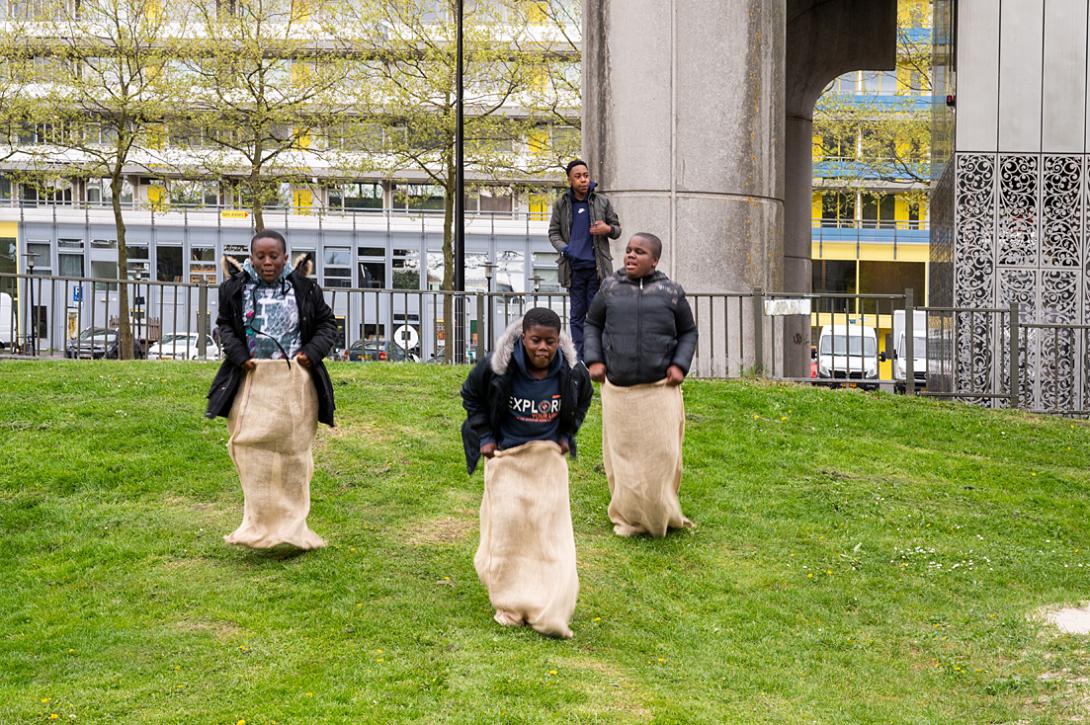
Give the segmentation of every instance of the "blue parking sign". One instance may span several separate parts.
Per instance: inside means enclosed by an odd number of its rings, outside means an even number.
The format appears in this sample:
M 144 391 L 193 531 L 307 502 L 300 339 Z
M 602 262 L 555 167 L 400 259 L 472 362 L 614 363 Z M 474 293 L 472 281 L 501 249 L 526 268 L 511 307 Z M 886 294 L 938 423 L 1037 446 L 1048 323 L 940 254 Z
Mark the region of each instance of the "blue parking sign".
M 72 302 L 77 303 L 82 302 L 82 287 L 78 286 L 72 289 Z

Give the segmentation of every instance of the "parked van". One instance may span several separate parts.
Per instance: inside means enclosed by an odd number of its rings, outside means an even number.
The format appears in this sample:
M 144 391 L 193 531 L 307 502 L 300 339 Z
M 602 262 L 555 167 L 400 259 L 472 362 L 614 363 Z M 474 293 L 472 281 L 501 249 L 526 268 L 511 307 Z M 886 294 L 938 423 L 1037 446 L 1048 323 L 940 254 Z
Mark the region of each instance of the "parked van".
M 846 382 L 854 382 L 864 389 L 874 389 L 878 388 L 879 364 L 877 345 L 877 336 L 874 328 L 855 324 L 835 324 L 822 327 L 816 352 L 817 362 L 817 378 L 822 379 L 844 380 Z
M 15 339 L 16 332 L 12 298 L 8 293 L 0 293 L 0 349 L 6 349 L 11 347 Z
M 894 343 L 893 366 L 893 374 L 896 392 L 904 392 L 906 388 L 906 372 L 907 368 L 905 354 L 906 347 L 905 340 L 905 310 L 894 310 L 893 315 L 893 337 Z M 913 359 L 914 377 L 918 388 L 926 384 L 927 356 L 926 350 L 927 336 L 926 324 L 927 326 L 926 311 L 916 310 L 913 314 Z

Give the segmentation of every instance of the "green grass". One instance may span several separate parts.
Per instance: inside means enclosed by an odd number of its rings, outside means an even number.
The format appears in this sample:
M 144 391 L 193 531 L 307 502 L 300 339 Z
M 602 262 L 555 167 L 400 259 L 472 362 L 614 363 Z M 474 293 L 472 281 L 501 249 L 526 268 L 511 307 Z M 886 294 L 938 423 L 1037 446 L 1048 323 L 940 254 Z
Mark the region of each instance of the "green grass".
M 466 369 L 378 364 L 333 366 L 340 427 L 319 431 L 310 523 L 330 547 L 300 556 L 249 552 L 222 543 L 241 518 L 241 491 L 225 448 L 225 423 L 200 417 L 214 365 L 152 363 L 0 362 L 0 723 L 65 722 L 228 723 L 405 722 L 830 722 L 1056 722 L 1084 715 L 1090 698 L 1090 649 L 1083 638 L 1057 634 L 1033 615 L 1043 606 L 1090 599 L 1090 460 L 1086 424 L 891 396 L 739 382 L 689 382 L 683 507 L 699 528 L 655 541 L 614 537 L 605 515 L 608 495 L 600 460 L 600 418 L 597 400 L 585 425 L 570 484 L 582 589 L 569 642 L 497 626 L 472 566 L 482 474 L 466 477 L 457 430 L 462 417 L 457 391 Z M 633 421 L 653 434 L 654 421 Z

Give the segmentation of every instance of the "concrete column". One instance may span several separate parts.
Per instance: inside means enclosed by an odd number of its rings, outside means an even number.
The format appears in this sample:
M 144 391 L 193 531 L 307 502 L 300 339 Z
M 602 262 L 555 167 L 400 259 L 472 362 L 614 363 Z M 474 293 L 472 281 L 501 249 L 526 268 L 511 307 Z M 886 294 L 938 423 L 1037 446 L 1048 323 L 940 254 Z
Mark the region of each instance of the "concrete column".
M 659 267 L 694 292 L 746 291 L 779 288 L 782 283 L 783 196 L 784 50 L 785 0 L 737 0 L 730 2 L 687 2 L 683 0 L 586 0 L 584 20 L 584 146 L 592 171 L 615 204 L 625 233 L 613 251 L 617 261 L 629 234 L 643 230 L 663 238 L 665 254 Z

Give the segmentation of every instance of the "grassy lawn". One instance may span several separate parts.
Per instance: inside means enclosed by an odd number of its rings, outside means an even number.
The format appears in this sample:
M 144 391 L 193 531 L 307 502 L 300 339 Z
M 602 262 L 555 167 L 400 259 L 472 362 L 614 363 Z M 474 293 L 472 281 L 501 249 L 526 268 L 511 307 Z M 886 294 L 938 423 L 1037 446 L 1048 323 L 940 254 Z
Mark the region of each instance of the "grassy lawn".
M 732 722 L 1056 722 L 1090 716 L 1090 647 L 1084 638 L 1057 634 L 1033 615 L 1043 606 L 1090 599 L 1090 462 L 1087 424 L 899 397 L 740 382 L 689 382 L 683 507 L 699 528 L 656 541 L 613 537 L 605 513 L 609 498 L 600 459 L 600 410 L 596 401 L 581 438 L 571 486 L 581 588 L 570 642 L 497 626 L 472 565 L 482 478 L 466 476 L 457 429 L 462 417 L 457 390 L 467 370 L 408 364 L 333 365 L 340 426 L 319 431 L 310 525 L 330 547 L 300 556 L 249 552 L 222 543 L 241 519 L 241 490 L 225 448 L 225 423 L 201 418 L 213 364 L 0 362 L 0 723 L 58 721 L 148 723 L 489 722 L 715 723 Z

